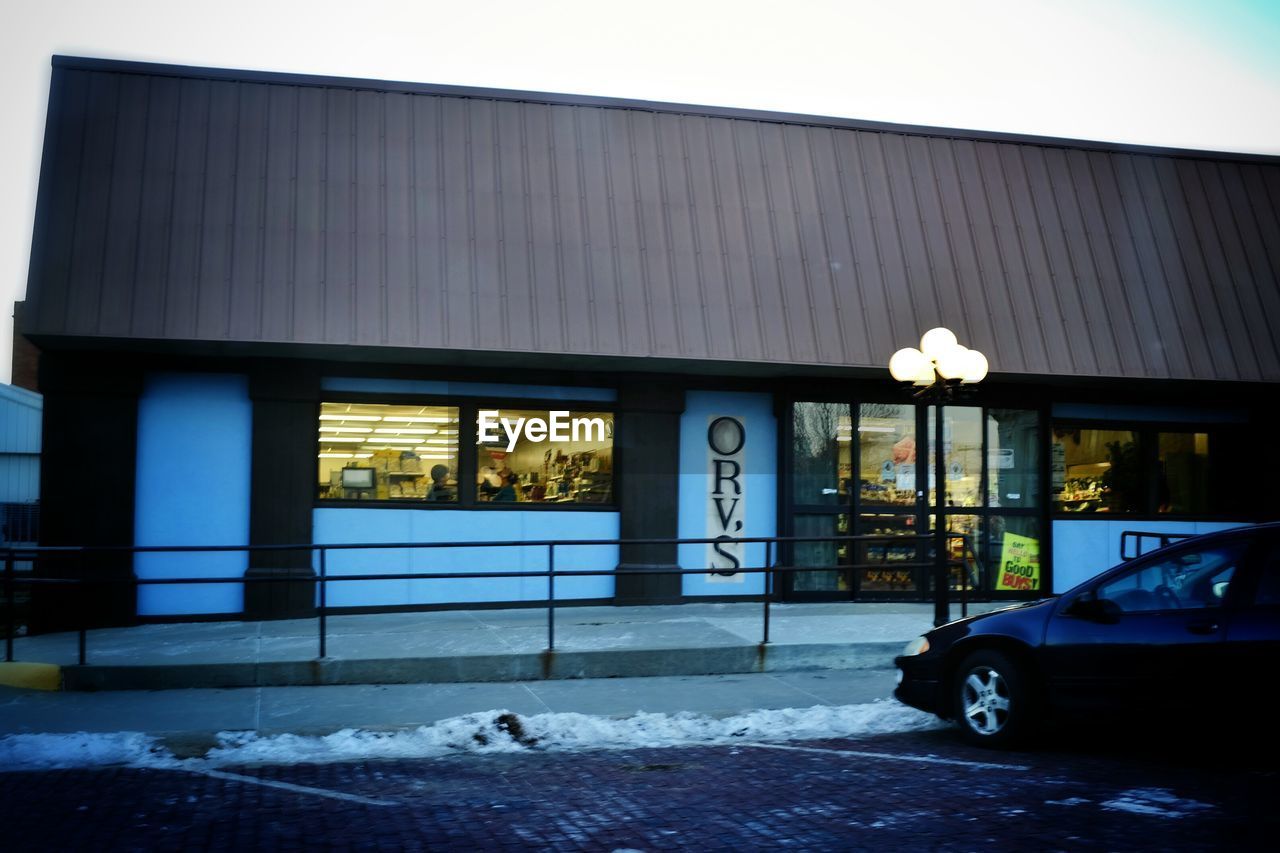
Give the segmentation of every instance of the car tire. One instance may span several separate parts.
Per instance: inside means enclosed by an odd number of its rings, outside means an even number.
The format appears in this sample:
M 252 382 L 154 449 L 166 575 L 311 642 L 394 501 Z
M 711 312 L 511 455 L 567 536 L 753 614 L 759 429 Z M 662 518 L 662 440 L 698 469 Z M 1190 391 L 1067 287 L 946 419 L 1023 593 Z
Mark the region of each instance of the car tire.
M 968 743 L 991 748 L 1009 748 L 1024 742 L 1033 730 L 1037 718 L 1026 671 L 1007 654 L 993 649 L 974 651 L 962 660 L 952 683 L 953 714 L 963 736 Z

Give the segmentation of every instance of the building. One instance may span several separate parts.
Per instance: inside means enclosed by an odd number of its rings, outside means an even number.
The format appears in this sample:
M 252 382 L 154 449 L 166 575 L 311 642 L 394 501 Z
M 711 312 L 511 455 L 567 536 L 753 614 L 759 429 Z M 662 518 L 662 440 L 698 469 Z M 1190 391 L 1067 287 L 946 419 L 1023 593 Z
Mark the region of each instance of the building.
M 42 399 L 39 394 L 10 385 L 0 384 L 0 546 L 19 543 L 30 545 L 36 543 L 39 524 L 39 499 Z
M 718 534 L 811 536 L 925 530 L 934 509 L 925 463 L 930 419 L 885 369 L 890 354 L 940 324 L 989 357 L 992 371 L 967 402 L 946 408 L 947 526 L 974 535 L 972 578 L 983 596 L 1018 598 L 1067 587 L 1115 562 L 1123 529 L 1195 531 L 1277 517 L 1270 399 L 1280 381 L 1280 158 L 1158 149 L 681 105 L 55 57 L 25 317 L 25 333 L 41 351 L 40 390 L 46 396 L 43 542 L 50 544 L 265 544 L 701 537 Z M 114 554 L 77 567 L 92 576 L 284 576 L 297 584 L 146 588 L 95 598 L 99 620 L 294 615 L 313 607 L 315 562 L 306 552 L 172 556 Z M 557 569 L 610 569 L 610 576 L 565 578 L 557 595 L 587 602 L 655 602 L 759 596 L 763 580 L 730 570 L 764 563 L 764 545 L 603 545 L 565 550 Z M 787 581 L 778 594 L 792 600 L 927 597 L 927 573 L 883 568 L 847 571 L 867 555 L 828 540 L 785 547 L 781 562 L 820 568 Z M 542 599 L 543 580 L 422 580 L 332 585 L 331 607 L 475 605 Z M 543 549 L 352 553 L 329 572 L 544 568 Z M 721 573 L 639 577 L 634 567 L 717 568 Z

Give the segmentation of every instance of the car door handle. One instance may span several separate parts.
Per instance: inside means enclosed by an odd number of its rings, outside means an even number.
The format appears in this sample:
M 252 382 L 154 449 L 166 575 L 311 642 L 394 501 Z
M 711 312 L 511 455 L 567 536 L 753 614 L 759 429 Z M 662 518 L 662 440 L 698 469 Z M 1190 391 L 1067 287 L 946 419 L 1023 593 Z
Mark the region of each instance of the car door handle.
M 1218 622 L 1203 621 L 1190 623 L 1187 626 L 1187 630 L 1191 633 L 1201 635 L 1207 635 L 1217 632 L 1219 628 Z

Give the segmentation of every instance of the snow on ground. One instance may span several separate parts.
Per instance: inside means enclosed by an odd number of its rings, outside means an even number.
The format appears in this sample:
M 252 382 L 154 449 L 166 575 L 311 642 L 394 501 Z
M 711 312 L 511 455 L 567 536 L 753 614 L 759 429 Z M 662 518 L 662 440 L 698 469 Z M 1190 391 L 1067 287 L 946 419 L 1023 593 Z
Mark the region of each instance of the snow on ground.
M 1214 808 L 1211 805 L 1194 800 L 1177 798 L 1171 790 L 1160 788 L 1144 788 L 1124 791 L 1114 798 L 1102 803 L 1102 807 L 1107 810 L 1118 811 L 1169 818 L 1180 818 L 1199 812 Z
M 346 729 L 324 736 L 262 735 L 252 732 L 222 732 L 217 735 L 218 745 L 201 758 L 177 759 L 157 738 L 139 733 L 16 734 L 0 737 L 0 771 L 123 765 L 141 767 L 210 767 L 251 763 L 289 764 L 360 760 L 427 758 L 462 753 L 619 749 L 726 744 L 748 741 L 774 742 L 917 731 L 942 726 L 937 718 L 888 699 L 868 704 L 754 711 L 720 719 L 686 712 L 675 714 L 641 713 L 621 719 L 575 713 L 551 713 L 523 716 L 502 709 L 470 714 L 411 729 L 392 731 Z

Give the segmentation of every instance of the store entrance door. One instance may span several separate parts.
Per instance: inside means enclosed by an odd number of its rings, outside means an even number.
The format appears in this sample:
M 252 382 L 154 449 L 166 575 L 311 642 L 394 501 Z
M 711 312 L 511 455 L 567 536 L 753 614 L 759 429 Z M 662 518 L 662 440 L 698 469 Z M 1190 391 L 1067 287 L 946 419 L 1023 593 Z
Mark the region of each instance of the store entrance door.
M 795 401 L 783 434 L 790 460 L 786 475 L 784 531 L 802 540 L 780 551 L 797 571 L 779 584 L 788 600 L 881 600 L 928 601 L 933 599 L 933 567 L 908 565 L 932 560 L 932 544 L 894 540 L 920 532 L 931 533 L 938 510 L 934 474 L 934 408 L 898 403 Z M 1033 596 L 1048 585 L 1039 568 L 1039 546 L 1043 526 L 1041 412 L 966 405 L 945 406 L 942 448 L 946 481 L 941 512 L 947 531 L 966 535 L 965 543 L 955 542 L 952 557 L 965 565 L 951 572 L 951 589 L 978 598 L 1016 598 Z M 1015 558 L 1022 563 L 1034 562 L 1035 586 L 1021 589 L 1002 581 L 1001 562 Z M 882 538 L 853 541 L 839 538 L 853 536 Z
M 922 529 L 924 500 L 917 486 L 916 441 L 923 413 L 911 404 L 892 403 L 795 402 L 786 438 L 791 448 L 789 535 L 805 539 L 784 550 L 798 570 L 782 585 L 790 600 L 920 600 L 928 573 L 907 564 L 921 561 L 918 544 L 894 540 Z M 839 540 L 851 536 L 884 537 L 873 541 Z

